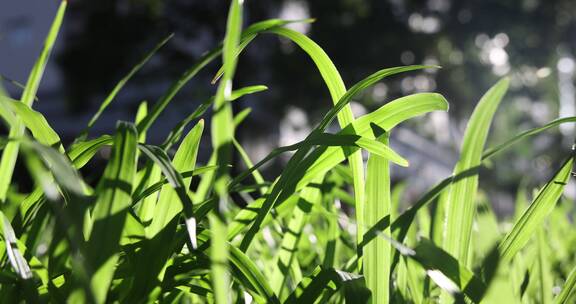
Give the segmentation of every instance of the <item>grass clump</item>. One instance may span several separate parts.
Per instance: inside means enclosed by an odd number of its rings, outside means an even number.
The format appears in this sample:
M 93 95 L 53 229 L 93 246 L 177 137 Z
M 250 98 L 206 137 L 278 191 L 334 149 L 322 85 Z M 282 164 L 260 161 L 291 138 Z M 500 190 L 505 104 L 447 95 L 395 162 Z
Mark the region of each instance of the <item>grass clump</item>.
M 448 102 L 438 93 L 419 93 L 396 99 L 361 117 L 354 117 L 348 103 L 361 91 L 392 75 L 433 67 L 411 66 L 378 70 L 347 89 L 329 56 L 311 39 L 284 26 L 292 21 L 266 20 L 242 29 L 242 1 L 233 0 L 228 15 L 227 31 L 222 45 L 204 55 L 178 79 L 154 105 L 141 104 L 134 122 L 118 122 L 114 133 L 90 138 L 90 129 L 126 83 L 170 37 L 158 44 L 116 86 L 72 145 L 65 148 L 47 120 L 32 107 L 42 75 L 64 16 L 66 1 L 62 2 L 43 49 L 19 100 L 0 95 L 0 116 L 10 132 L 1 139 L 0 188 L 0 302 L 14 302 L 160 302 L 165 303 L 198 302 L 224 303 L 250 301 L 261 303 L 367 302 L 376 303 L 482 302 L 573 302 L 576 280 L 573 225 L 569 219 L 571 207 L 562 193 L 573 173 L 574 149 L 567 149 L 563 163 L 528 204 L 523 190 L 518 193 L 518 213 L 508 227 L 498 222 L 478 184 L 479 170 L 488 160 L 515 143 L 562 124 L 576 122 L 576 117 L 563 117 L 537 129 L 528 130 L 493 148 L 484 148 L 493 116 L 507 89 L 508 79 L 501 80 L 482 97 L 469 121 L 455 171 L 401 213 L 397 200 L 406 185 L 391 187 L 390 165 L 409 166 L 408 160 L 392 150 L 387 141 L 397 124 L 433 111 L 448 111 Z M 235 88 L 233 82 L 238 56 L 251 41 L 266 33 L 289 38 L 307 53 L 319 70 L 334 104 L 304 141 L 274 150 L 255 165 L 233 134 L 250 110 L 234 113 L 229 102 L 266 89 L 265 85 Z M 212 61 L 222 58 L 222 68 L 216 72 L 217 92 L 172 129 L 161 146 L 146 143 L 146 133 L 181 88 Z M 84 181 L 79 171 L 105 146 L 112 149 L 106 168 L 93 187 Z M 12 180 L 17 157 L 23 160 L 36 185 L 32 193 L 16 193 Z M 281 175 L 266 181 L 258 170 L 263 164 L 286 152 L 293 151 Z M 196 164 L 198 151 L 205 131 L 210 130 L 212 154 L 207 165 Z M 230 171 L 232 153 L 237 153 L 249 169 L 233 177 Z M 211 106 L 214 112 L 209 130 L 202 117 Z M 327 134 L 326 128 L 336 119 L 342 131 Z M 237 193 L 249 203 L 243 209 L 232 200 Z M 355 213 L 345 212 L 340 204 L 348 204 Z M 369 154 L 367 162 L 362 159 L 362 149 Z

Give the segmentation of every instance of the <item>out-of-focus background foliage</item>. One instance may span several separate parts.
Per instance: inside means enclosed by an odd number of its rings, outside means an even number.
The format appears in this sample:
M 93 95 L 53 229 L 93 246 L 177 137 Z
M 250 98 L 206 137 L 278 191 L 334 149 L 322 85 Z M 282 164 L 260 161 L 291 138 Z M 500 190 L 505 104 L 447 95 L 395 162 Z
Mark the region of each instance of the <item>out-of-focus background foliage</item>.
M 375 86 L 352 104 L 358 116 L 396 97 L 419 91 L 438 91 L 450 101 L 450 113 L 436 113 L 404 125 L 393 134 L 392 145 L 412 162 L 409 169 L 394 169 L 395 182 L 410 178 L 409 200 L 439 179 L 449 175 L 455 161 L 465 122 L 482 93 L 500 77 L 507 75 L 512 79 L 511 89 L 502 104 L 492 128 L 490 143 L 495 144 L 524 129 L 540 125 L 557 117 L 575 115 L 574 83 L 576 40 L 576 2 L 571 0 L 485 0 L 467 1 L 445 0 L 333 0 L 329 1 L 295 0 L 246 0 L 245 20 L 254 22 L 269 18 L 302 19 L 312 17 L 317 19 L 313 24 L 298 24 L 293 28 L 305 33 L 322 46 L 335 63 L 348 86 L 380 68 L 420 63 L 440 65 L 443 69 L 402 75 Z M 170 0 L 108 0 L 90 1 L 70 0 L 64 28 L 35 105 L 66 140 L 76 135 L 114 85 L 148 50 L 169 33 L 175 33 L 174 37 L 129 84 L 96 127 L 96 133 L 111 132 L 117 119 L 132 119 L 137 106 L 143 99 L 153 103 L 174 80 L 204 52 L 217 45 L 223 37 L 228 1 Z M 238 137 L 257 161 L 275 146 L 289 144 L 301 139 L 331 104 L 326 88 L 310 60 L 293 44 L 271 36 L 265 36 L 252 43 L 240 59 L 236 86 L 266 84 L 270 91 L 250 96 L 234 106 L 238 109 L 252 107 L 252 115 L 238 131 Z M 532 185 L 542 182 L 559 162 L 560 152 L 569 148 L 574 139 L 573 125 L 518 145 L 514 150 L 499 157 L 481 176 L 481 181 L 500 216 L 512 212 L 515 190 L 521 182 Z M 19 98 L 20 90 L 14 82 L 23 83 L 41 47 L 43 39 L 57 6 L 57 1 L 23 0 L 3 2 L 0 6 L 0 73 L 4 79 L 3 84 L 13 97 Z M 152 141 L 159 142 L 177 122 L 216 91 L 210 82 L 217 65 L 193 80 L 182 92 L 150 133 Z M 568 195 L 575 197 L 576 185 L 567 187 Z M 268 167 L 269 172 L 279 169 L 281 163 Z

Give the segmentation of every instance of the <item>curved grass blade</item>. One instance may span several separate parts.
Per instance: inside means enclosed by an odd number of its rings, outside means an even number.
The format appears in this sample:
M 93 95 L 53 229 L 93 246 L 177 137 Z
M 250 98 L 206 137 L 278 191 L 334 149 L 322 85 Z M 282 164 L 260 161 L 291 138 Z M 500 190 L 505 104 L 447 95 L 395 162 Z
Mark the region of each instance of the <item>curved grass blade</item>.
M 450 186 L 446 206 L 445 228 L 443 244 L 444 249 L 466 265 L 470 264 L 468 258 L 471 242 L 472 227 L 475 209 L 475 198 L 478 185 L 478 175 L 472 176 L 454 181 Z M 454 176 L 480 165 L 483 147 L 487 138 L 490 125 L 495 112 L 508 87 L 509 80 L 505 77 L 492 87 L 481 99 L 474 111 L 468 123 L 462 145 L 460 158 L 454 170 Z
M 32 272 L 30 266 L 26 260 L 23 256 L 18 247 L 18 242 L 11 224 L 2 211 L 0 211 L 0 229 L 5 245 L 6 251 L 8 256 L 8 260 L 13 269 L 19 277 L 24 280 L 32 279 Z
M 541 226 L 545 219 L 554 208 L 564 189 L 570 177 L 574 162 L 574 155 L 571 155 L 563 164 L 553 177 L 540 191 L 528 208 L 514 224 L 511 231 L 505 236 L 504 240 L 500 243 L 499 248 L 500 253 L 503 260 L 508 262 L 522 249 L 533 235 L 537 228 Z M 576 153 L 572 150 L 572 154 Z
M 297 44 L 309 55 L 316 65 L 326 84 L 330 92 L 335 107 L 326 115 L 320 126 L 321 129 L 332 121 L 334 113 L 338 113 L 338 118 L 341 128 L 349 128 L 349 134 L 358 134 L 351 122 L 354 122 L 354 118 L 351 108 L 346 101 L 345 94 L 355 95 L 359 91 L 364 89 L 363 85 L 370 86 L 370 81 L 361 82 L 353 87 L 347 92 L 343 81 L 335 66 L 323 50 L 314 41 L 302 34 L 295 31 L 284 28 L 274 28 L 267 31 L 282 36 L 291 40 Z M 357 222 L 358 223 L 357 234 L 357 242 L 359 245 L 362 241 L 364 222 L 365 186 L 364 175 L 364 167 L 362 157 L 360 151 L 351 152 L 349 148 L 345 148 L 345 153 L 348 154 L 348 158 L 354 179 L 354 192 Z M 409 66 L 382 70 L 368 77 L 381 78 L 394 74 L 402 72 L 424 68 L 420 66 Z M 378 75 L 380 72 L 388 75 Z
M 357 134 L 367 138 L 374 138 L 371 129 L 371 122 L 386 130 L 390 130 L 398 124 L 413 117 L 419 116 L 432 111 L 448 111 L 448 103 L 441 95 L 434 93 L 418 93 L 397 99 L 386 104 L 375 111 L 358 118 L 354 123 L 354 127 Z M 298 184 L 297 190 L 309 183 L 316 175 L 329 170 L 346 159 L 347 154 L 340 147 L 328 147 L 308 169 L 302 180 Z M 348 127 L 337 134 L 348 134 Z M 354 152 L 354 147 L 349 148 Z
M 91 286 L 94 297 L 93 301 L 97 303 L 105 303 L 119 256 L 120 241 L 127 214 L 130 207 L 132 186 L 136 173 L 137 133 L 133 125 L 125 122 L 119 122 L 117 128 L 113 146 L 112 156 L 98 185 L 96 202 L 92 213 L 93 223 L 86 246 L 86 261 L 92 270 L 91 277 Z
M 530 129 L 520 133 L 508 140 L 500 144 L 485 150 L 482 156 L 482 160 L 487 159 L 503 150 L 508 148 L 518 142 L 528 137 L 536 135 L 547 130 L 565 123 L 576 123 L 576 117 L 564 117 L 552 121 L 543 126 L 535 128 Z
M 27 105 L 23 103 L 4 96 L 0 96 L 1 107 L 5 109 L 11 109 L 17 119 L 12 122 L 11 126 L 16 126 L 21 122 L 25 127 L 29 129 L 35 139 L 45 145 L 58 148 L 63 152 L 63 148 L 61 145 L 61 141 L 57 133 L 52 128 L 42 114 L 32 109 Z M 10 115 L 2 115 L 3 118 L 6 117 L 7 122 L 10 123 Z
M 188 191 L 191 181 L 191 177 L 184 179 L 179 172 L 184 171 L 190 171 L 194 170 L 200 141 L 204 125 L 203 119 L 188 133 L 175 155 L 172 164 L 169 161 L 163 150 L 157 147 L 140 145 L 146 155 L 156 162 L 170 183 L 173 190 L 168 187 L 163 187 L 157 203 L 154 207 L 154 216 L 151 224 L 147 229 L 147 235 L 152 238 L 163 229 L 176 216 L 183 210 L 186 218 L 186 224 L 191 242 L 192 246 L 196 248 L 196 220 L 193 211 L 193 203 L 189 196 Z M 173 199 L 174 195 L 178 196 L 183 205 L 174 204 Z
M 34 65 L 30 74 L 20 101 L 27 106 L 32 106 L 36 94 L 49 57 L 55 42 L 62 23 L 67 4 L 65 0 L 61 2 L 54 20 L 50 28 L 42 50 L 39 57 Z M 19 146 L 19 142 L 8 142 L 4 149 L 0 162 L 0 202 L 4 202 L 6 199 L 7 192 L 10 185 L 18 154 Z M 10 128 L 9 135 L 10 138 L 20 138 L 24 133 L 24 127 L 20 122 Z
M 340 100 L 346 100 L 342 97 L 346 94 L 346 87 L 338 71 L 324 50 L 312 40 L 306 36 L 298 32 L 284 28 L 274 28 L 267 31 L 282 36 L 291 40 L 301 47 L 310 57 L 316 65 L 330 93 L 334 105 L 337 105 Z M 359 227 L 364 223 L 363 218 L 364 215 L 363 210 L 365 198 L 364 172 L 362 156 L 360 150 L 350 154 L 349 159 L 350 167 L 353 172 L 354 182 L 354 194 L 356 206 L 357 222 L 360 223 Z M 347 102 L 343 102 L 342 111 L 338 110 L 334 112 L 338 114 L 338 118 L 341 128 L 348 126 L 355 120 L 351 108 Z M 360 243 L 363 233 L 360 227 L 357 234 L 357 242 Z

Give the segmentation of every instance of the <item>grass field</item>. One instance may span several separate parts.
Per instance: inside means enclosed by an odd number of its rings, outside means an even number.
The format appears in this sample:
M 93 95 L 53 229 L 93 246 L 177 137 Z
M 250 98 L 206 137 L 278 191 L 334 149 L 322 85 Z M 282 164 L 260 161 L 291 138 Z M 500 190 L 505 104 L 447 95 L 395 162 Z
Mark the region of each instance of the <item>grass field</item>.
M 448 111 L 448 102 L 439 93 L 417 93 L 386 102 L 379 109 L 355 118 L 348 103 L 363 90 L 396 74 L 438 67 L 428 66 L 406 66 L 379 70 L 347 88 L 335 66 L 321 47 L 307 37 L 284 26 L 297 21 L 267 20 L 242 28 L 242 0 L 233 0 L 228 13 L 227 30 L 223 43 L 207 53 L 181 75 L 157 102 L 141 104 L 133 121 L 118 121 L 115 133 L 92 138 L 89 131 L 129 79 L 171 38 L 160 42 L 120 80 L 74 143 L 66 147 L 41 113 L 32 108 L 44 70 L 64 18 L 67 2 L 63 0 L 41 51 L 18 101 L 0 91 L 0 115 L 10 134 L 0 137 L 1 156 L 0 165 L 0 302 L 104 303 L 109 302 L 136 303 L 250 303 L 363 303 L 575 303 L 576 235 L 571 217 L 574 203 L 561 195 L 573 174 L 575 147 L 562 147 L 565 157 L 546 182 L 537 189 L 519 189 L 515 215 L 499 222 L 478 182 L 480 170 L 498 166 L 498 154 L 519 142 L 545 132 L 554 132 L 559 124 L 576 122 L 576 117 L 564 117 L 532 130 L 518 130 L 518 135 L 494 147 L 485 147 L 492 119 L 509 86 L 509 79 L 500 80 L 482 96 L 469 120 L 454 171 L 406 209 L 399 205 L 403 192 L 410 184 L 391 184 L 390 166 L 408 167 L 410 162 L 387 145 L 390 134 L 398 124 L 434 111 Z M 293 145 L 274 149 L 264 160 L 252 160 L 234 136 L 250 112 L 248 108 L 235 114 L 230 102 L 267 89 L 263 84 L 241 88 L 233 87 L 237 59 L 246 46 L 263 34 L 279 35 L 294 42 L 314 62 L 334 103 L 305 139 Z M 160 146 L 147 143 L 145 135 L 181 88 L 212 61 L 221 62 L 221 70 L 214 71 L 217 93 L 174 127 Z M 96 183 L 86 183 L 79 172 L 102 149 L 111 149 L 106 167 Z M 17 159 L 22 160 L 35 184 L 33 192 L 20 193 L 13 179 Z M 262 165 L 283 154 L 291 156 L 281 174 L 267 181 L 258 170 Z M 199 146 L 213 147 L 208 164 L 196 163 Z M 232 155 L 237 155 L 249 170 L 231 176 Z M 327 128 L 337 121 L 342 130 L 337 133 L 327 133 Z M 207 112 L 212 114 L 209 127 L 202 119 Z M 211 143 L 201 139 L 203 133 L 210 133 Z M 233 197 L 248 203 L 243 208 Z

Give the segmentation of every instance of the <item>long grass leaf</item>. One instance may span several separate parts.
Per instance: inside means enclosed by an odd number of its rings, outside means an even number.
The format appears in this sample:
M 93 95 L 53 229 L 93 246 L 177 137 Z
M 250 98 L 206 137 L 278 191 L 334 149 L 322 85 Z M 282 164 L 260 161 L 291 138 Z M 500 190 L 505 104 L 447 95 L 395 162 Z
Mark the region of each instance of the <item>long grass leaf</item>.
M 211 269 L 211 281 L 216 304 L 230 302 L 227 290 L 229 282 L 228 265 L 228 244 L 226 239 L 227 231 L 227 225 L 225 217 L 225 213 L 228 206 L 228 193 L 229 169 L 227 165 L 231 163 L 234 131 L 233 114 L 230 102 L 233 84 L 232 80 L 236 69 L 237 59 L 236 54 L 241 38 L 243 11 L 243 1 L 237 0 L 232 0 L 228 15 L 226 30 L 226 35 L 224 39 L 222 56 L 223 60 L 224 73 L 220 81 L 214 101 L 214 112 L 211 127 L 212 146 L 215 152 L 217 168 L 214 178 L 214 187 L 217 200 L 217 207 L 214 213 L 209 214 L 209 221 L 212 232 L 212 239 L 210 251 Z
M 574 162 L 574 156 L 572 155 L 567 159 L 549 182 L 543 187 L 530 205 L 521 216 L 514 224 L 511 231 L 505 236 L 504 240 L 500 243 L 499 248 L 501 256 L 504 261 L 509 261 L 515 256 L 518 251 L 522 249 L 533 235 L 537 228 L 541 226 L 545 219 L 552 211 L 561 195 L 570 177 Z
M 115 136 L 111 160 L 106 168 L 97 190 L 99 194 L 92 213 L 93 223 L 87 245 L 87 261 L 92 268 L 91 286 L 97 303 L 104 303 L 106 299 L 119 256 L 120 241 L 127 213 L 130 206 L 132 186 L 136 171 L 137 133 L 133 125 L 128 123 L 120 122 Z
M 475 199 L 478 183 L 478 175 L 472 176 L 454 181 L 450 187 L 446 205 L 445 227 L 443 245 L 444 249 L 460 261 L 464 261 L 465 265 L 469 265 L 468 258 L 471 242 L 472 227 L 475 208 Z M 454 176 L 480 165 L 483 147 L 487 138 L 490 125 L 497 108 L 508 87 L 509 80 L 504 78 L 492 87 L 481 99 L 475 109 L 468 123 L 462 145 L 460 158 L 454 170 Z
M 368 231 L 374 226 L 379 224 L 383 219 L 390 218 L 391 212 L 391 186 L 389 161 L 378 155 L 370 154 L 367 165 L 366 190 L 367 197 L 365 221 Z M 389 242 L 381 238 L 374 238 L 369 241 L 361 248 L 364 261 L 363 266 L 363 273 L 365 277 L 367 287 L 371 292 L 372 303 L 389 303 L 390 297 L 390 274 L 392 249 Z M 387 145 L 389 134 L 382 130 L 382 133 L 377 140 Z M 390 228 L 389 227 L 381 231 L 387 235 L 390 235 Z
M 561 291 L 556 297 L 554 300 L 554 304 L 562 304 L 569 303 L 570 298 L 573 298 L 574 292 L 576 285 L 576 268 L 573 268 L 570 272 L 567 279 L 566 280 L 562 287 Z

